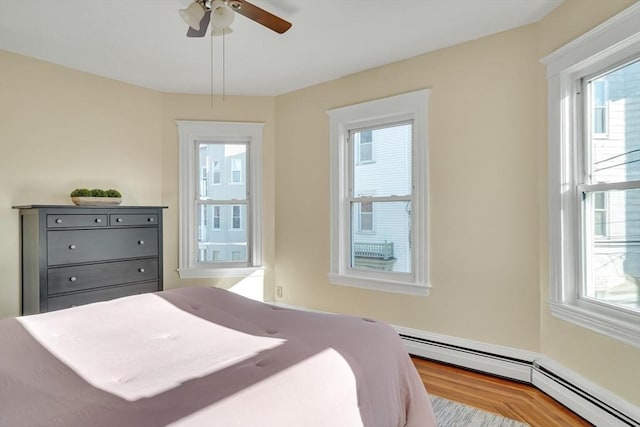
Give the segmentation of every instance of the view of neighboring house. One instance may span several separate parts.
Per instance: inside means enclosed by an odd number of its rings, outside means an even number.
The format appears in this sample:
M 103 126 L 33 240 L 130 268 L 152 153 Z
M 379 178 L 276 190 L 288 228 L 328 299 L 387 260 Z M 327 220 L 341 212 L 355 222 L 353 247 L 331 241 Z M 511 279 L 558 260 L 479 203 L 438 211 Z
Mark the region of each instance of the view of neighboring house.
M 247 143 L 201 142 L 199 146 L 198 158 L 199 170 L 199 214 L 198 262 L 222 262 L 247 261 L 247 182 L 246 178 L 247 156 Z
M 603 76 L 597 76 L 586 84 L 586 91 L 589 96 L 592 114 L 590 119 L 591 139 L 591 155 L 590 180 L 592 184 L 604 184 L 621 183 L 640 180 L 640 61 L 637 60 Z M 593 256 L 594 266 L 586 295 L 636 309 L 640 306 L 640 189 L 609 189 L 591 193 L 591 218 L 586 219 L 593 221 L 593 249 L 586 248 L 586 257 Z
M 411 202 L 407 200 L 398 200 L 393 197 L 410 195 L 412 186 L 411 155 L 412 123 L 406 122 L 381 128 L 364 129 L 353 132 L 351 136 L 353 173 L 351 194 L 358 200 L 352 206 L 352 241 L 353 267 L 408 273 L 412 271 L 411 238 Z

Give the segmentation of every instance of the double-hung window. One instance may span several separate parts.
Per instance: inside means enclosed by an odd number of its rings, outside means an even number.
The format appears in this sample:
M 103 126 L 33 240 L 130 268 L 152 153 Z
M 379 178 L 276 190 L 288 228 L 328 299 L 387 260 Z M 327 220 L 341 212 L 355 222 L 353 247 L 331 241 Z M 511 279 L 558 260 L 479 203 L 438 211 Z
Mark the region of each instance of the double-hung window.
M 428 289 L 427 278 L 427 160 L 426 127 L 428 89 L 376 100 L 328 111 L 330 119 L 331 181 L 331 222 L 332 244 L 330 279 L 332 283 L 384 291 L 426 295 Z
M 180 144 L 180 227 L 179 272 L 181 277 L 200 277 L 239 276 L 249 274 L 261 265 L 261 164 L 262 124 L 248 123 L 178 121 Z
M 581 250 L 583 282 L 578 294 L 587 301 L 613 307 L 623 311 L 640 312 L 640 54 L 635 58 L 601 69 L 596 76 L 588 76 L 581 78 L 579 106 L 584 113 L 583 131 L 577 145 L 580 164 L 577 190 L 579 198 L 582 223 Z M 610 105 L 608 114 L 600 113 L 602 104 Z
M 555 316 L 614 337 L 640 347 L 640 6 L 635 6 L 542 60 L 547 64 L 549 97 L 549 229 L 550 309 Z

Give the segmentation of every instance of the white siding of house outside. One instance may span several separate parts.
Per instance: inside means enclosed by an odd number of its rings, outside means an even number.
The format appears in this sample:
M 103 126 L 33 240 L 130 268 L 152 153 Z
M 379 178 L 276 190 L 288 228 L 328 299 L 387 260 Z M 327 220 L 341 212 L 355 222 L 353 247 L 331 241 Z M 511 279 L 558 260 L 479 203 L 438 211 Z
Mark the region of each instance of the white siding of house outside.
M 247 197 L 246 176 L 246 144 L 219 144 L 209 143 L 200 145 L 199 156 L 200 171 L 207 171 L 208 175 L 205 180 L 201 178 L 201 186 L 206 185 L 202 195 L 218 200 L 243 200 Z M 205 212 L 208 217 L 206 223 L 201 217 L 200 222 L 201 236 L 198 244 L 200 251 L 206 257 L 198 261 L 216 261 L 247 260 L 247 251 L 246 208 L 242 204 L 241 211 L 241 226 L 238 230 L 233 228 L 233 205 L 220 205 L 220 229 L 214 229 L 214 212 L 213 205 L 209 205 Z M 233 170 L 240 164 L 240 173 L 241 179 L 239 183 L 232 182 Z M 214 162 L 218 162 L 219 168 L 215 170 L 220 172 L 220 182 L 216 185 L 213 178 L 214 168 Z M 213 256 L 216 251 L 218 259 Z
M 354 197 L 363 196 L 371 196 L 375 197 L 393 195 L 406 195 L 411 193 L 411 148 L 412 126 L 409 122 L 397 126 L 378 129 L 373 129 L 373 162 L 354 164 L 354 184 L 353 193 Z M 383 203 L 374 203 L 373 212 L 374 223 L 373 232 L 359 232 L 358 227 L 354 227 L 353 242 L 375 243 L 394 242 L 394 255 L 397 260 L 393 266 L 393 271 L 412 272 L 412 258 L 409 237 L 411 230 L 411 216 L 407 213 L 410 209 L 409 202 L 385 202 Z M 353 215 L 353 224 L 357 224 L 359 210 L 355 209 Z M 391 175 L 395 179 L 388 179 Z

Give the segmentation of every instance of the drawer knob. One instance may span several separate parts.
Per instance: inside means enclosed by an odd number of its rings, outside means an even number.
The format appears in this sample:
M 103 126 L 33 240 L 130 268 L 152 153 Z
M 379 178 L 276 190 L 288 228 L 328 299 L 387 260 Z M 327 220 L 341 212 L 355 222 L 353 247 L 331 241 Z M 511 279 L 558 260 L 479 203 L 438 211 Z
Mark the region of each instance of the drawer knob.
M 70 250 L 74 250 L 76 249 L 76 245 L 72 244 L 70 246 L 69 244 L 69 248 Z
M 60 224 L 64 221 L 60 218 L 57 218 L 55 221 L 55 223 Z
M 96 223 L 100 223 L 103 221 L 99 218 L 96 218 L 95 221 Z
M 119 218 L 116 219 L 116 222 L 120 223 L 123 222 L 123 219 L 119 217 Z
M 148 218 L 148 222 L 154 223 L 152 222 L 154 222 L 154 218 L 153 217 L 149 217 L 151 218 Z
M 138 241 L 139 246 L 140 245 L 144 245 L 145 242 L 143 240 L 139 240 L 141 241 Z
M 77 280 L 78 279 L 74 276 L 71 276 L 69 279 L 70 282 L 76 282 Z
M 137 270 L 141 273 L 144 273 L 145 271 L 145 269 L 144 268 L 140 268 Z

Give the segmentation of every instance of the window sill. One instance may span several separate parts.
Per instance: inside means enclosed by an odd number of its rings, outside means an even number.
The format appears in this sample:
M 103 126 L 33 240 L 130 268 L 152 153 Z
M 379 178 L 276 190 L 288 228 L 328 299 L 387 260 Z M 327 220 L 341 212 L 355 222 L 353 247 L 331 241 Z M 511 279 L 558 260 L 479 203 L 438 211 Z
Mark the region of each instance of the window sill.
M 630 322 L 601 314 L 575 305 L 565 304 L 554 301 L 549 301 L 551 312 L 555 317 L 622 341 L 635 347 L 640 347 L 640 324 Z
M 203 278 L 215 278 L 238 277 L 247 277 L 259 271 L 263 271 L 264 267 L 243 267 L 221 268 L 197 268 L 177 269 L 180 279 Z
M 329 273 L 329 279 L 332 284 L 359 288 L 377 291 L 387 292 L 411 295 L 424 296 L 428 296 L 431 285 L 425 284 L 415 284 L 401 281 L 383 280 L 347 275 L 343 274 Z

